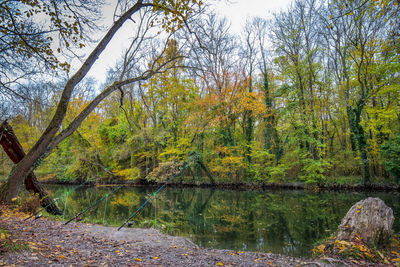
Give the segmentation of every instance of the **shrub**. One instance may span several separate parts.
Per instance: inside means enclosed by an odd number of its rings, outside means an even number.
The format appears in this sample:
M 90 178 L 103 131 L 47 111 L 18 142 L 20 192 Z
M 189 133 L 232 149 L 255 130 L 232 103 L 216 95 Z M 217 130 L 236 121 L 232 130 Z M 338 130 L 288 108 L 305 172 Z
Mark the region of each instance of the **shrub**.
M 384 159 L 384 166 L 385 170 L 389 172 L 394 178 L 396 183 L 399 183 L 400 175 L 400 134 L 398 134 L 395 138 L 391 140 L 381 147 L 382 154 Z
M 323 183 L 325 180 L 325 174 L 326 170 L 330 167 L 330 165 L 327 161 L 322 159 L 318 160 L 310 159 L 308 158 L 303 160 L 303 167 L 301 172 L 300 179 L 304 181 L 308 184 L 314 184 Z
M 27 193 L 23 195 L 22 195 L 19 201 L 20 201 L 19 205 L 18 206 L 19 211 L 27 213 L 32 213 L 36 212 L 39 206 L 40 206 L 40 202 L 39 198 L 37 194 L 33 194 Z

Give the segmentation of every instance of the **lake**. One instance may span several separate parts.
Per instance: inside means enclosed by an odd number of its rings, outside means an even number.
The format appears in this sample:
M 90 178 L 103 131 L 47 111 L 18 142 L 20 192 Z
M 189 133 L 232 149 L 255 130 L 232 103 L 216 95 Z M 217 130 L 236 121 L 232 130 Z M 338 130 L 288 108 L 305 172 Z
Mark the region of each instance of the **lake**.
M 311 250 L 316 243 L 324 239 L 334 232 L 349 208 L 358 201 L 370 196 L 379 197 L 389 206 L 393 209 L 396 220 L 393 227 L 395 233 L 400 233 L 400 193 L 363 193 L 349 192 L 343 193 L 329 192 L 283 191 L 245 191 L 183 188 L 165 188 L 133 219 L 134 227 L 155 227 L 168 234 L 188 237 L 200 246 L 210 248 L 271 252 L 294 256 L 306 257 L 311 255 Z M 120 226 L 156 189 L 150 188 L 127 187 L 118 191 L 101 202 L 98 206 L 81 217 L 82 221 L 115 226 Z M 81 187 L 76 190 L 70 186 L 53 186 L 47 185 L 47 189 L 52 196 L 59 198 L 58 205 L 64 211 L 66 220 L 83 210 L 114 189 L 113 187 Z

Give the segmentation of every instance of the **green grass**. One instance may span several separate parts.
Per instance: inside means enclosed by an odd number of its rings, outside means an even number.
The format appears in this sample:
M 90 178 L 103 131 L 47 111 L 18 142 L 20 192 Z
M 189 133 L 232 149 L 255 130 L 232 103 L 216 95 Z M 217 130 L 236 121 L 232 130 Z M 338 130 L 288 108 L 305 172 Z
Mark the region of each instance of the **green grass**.
M 0 255 L 9 252 L 16 252 L 29 249 L 29 246 L 23 242 L 19 241 L 14 241 L 11 239 L 11 235 L 9 234 L 7 230 L 0 228 Z

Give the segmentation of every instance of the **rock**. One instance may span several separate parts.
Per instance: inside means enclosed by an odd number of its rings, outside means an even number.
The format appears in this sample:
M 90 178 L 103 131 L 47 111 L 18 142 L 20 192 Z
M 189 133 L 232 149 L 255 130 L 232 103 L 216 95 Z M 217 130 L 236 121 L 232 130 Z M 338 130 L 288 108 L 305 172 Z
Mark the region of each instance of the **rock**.
M 342 220 L 341 224 L 339 226 L 337 234 L 337 239 L 341 240 L 352 241 L 356 234 L 360 235 L 367 244 L 378 246 L 383 245 L 390 242 L 392 235 L 392 227 L 394 220 L 393 212 L 391 208 L 386 205 L 380 198 L 369 198 L 360 201 L 353 205 Z

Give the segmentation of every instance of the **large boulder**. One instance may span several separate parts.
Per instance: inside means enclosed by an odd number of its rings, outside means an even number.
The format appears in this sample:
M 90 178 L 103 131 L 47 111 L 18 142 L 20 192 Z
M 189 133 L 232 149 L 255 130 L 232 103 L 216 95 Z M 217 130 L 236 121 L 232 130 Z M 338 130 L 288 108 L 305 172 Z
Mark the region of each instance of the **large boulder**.
M 352 241 L 358 233 L 367 244 L 378 246 L 383 245 L 391 241 L 392 233 L 392 227 L 394 220 L 393 212 L 391 208 L 386 205 L 380 198 L 369 198 L 360 201 L 353 205 L 342 220 L 337 233 L 337 239 L 341 240 Z

